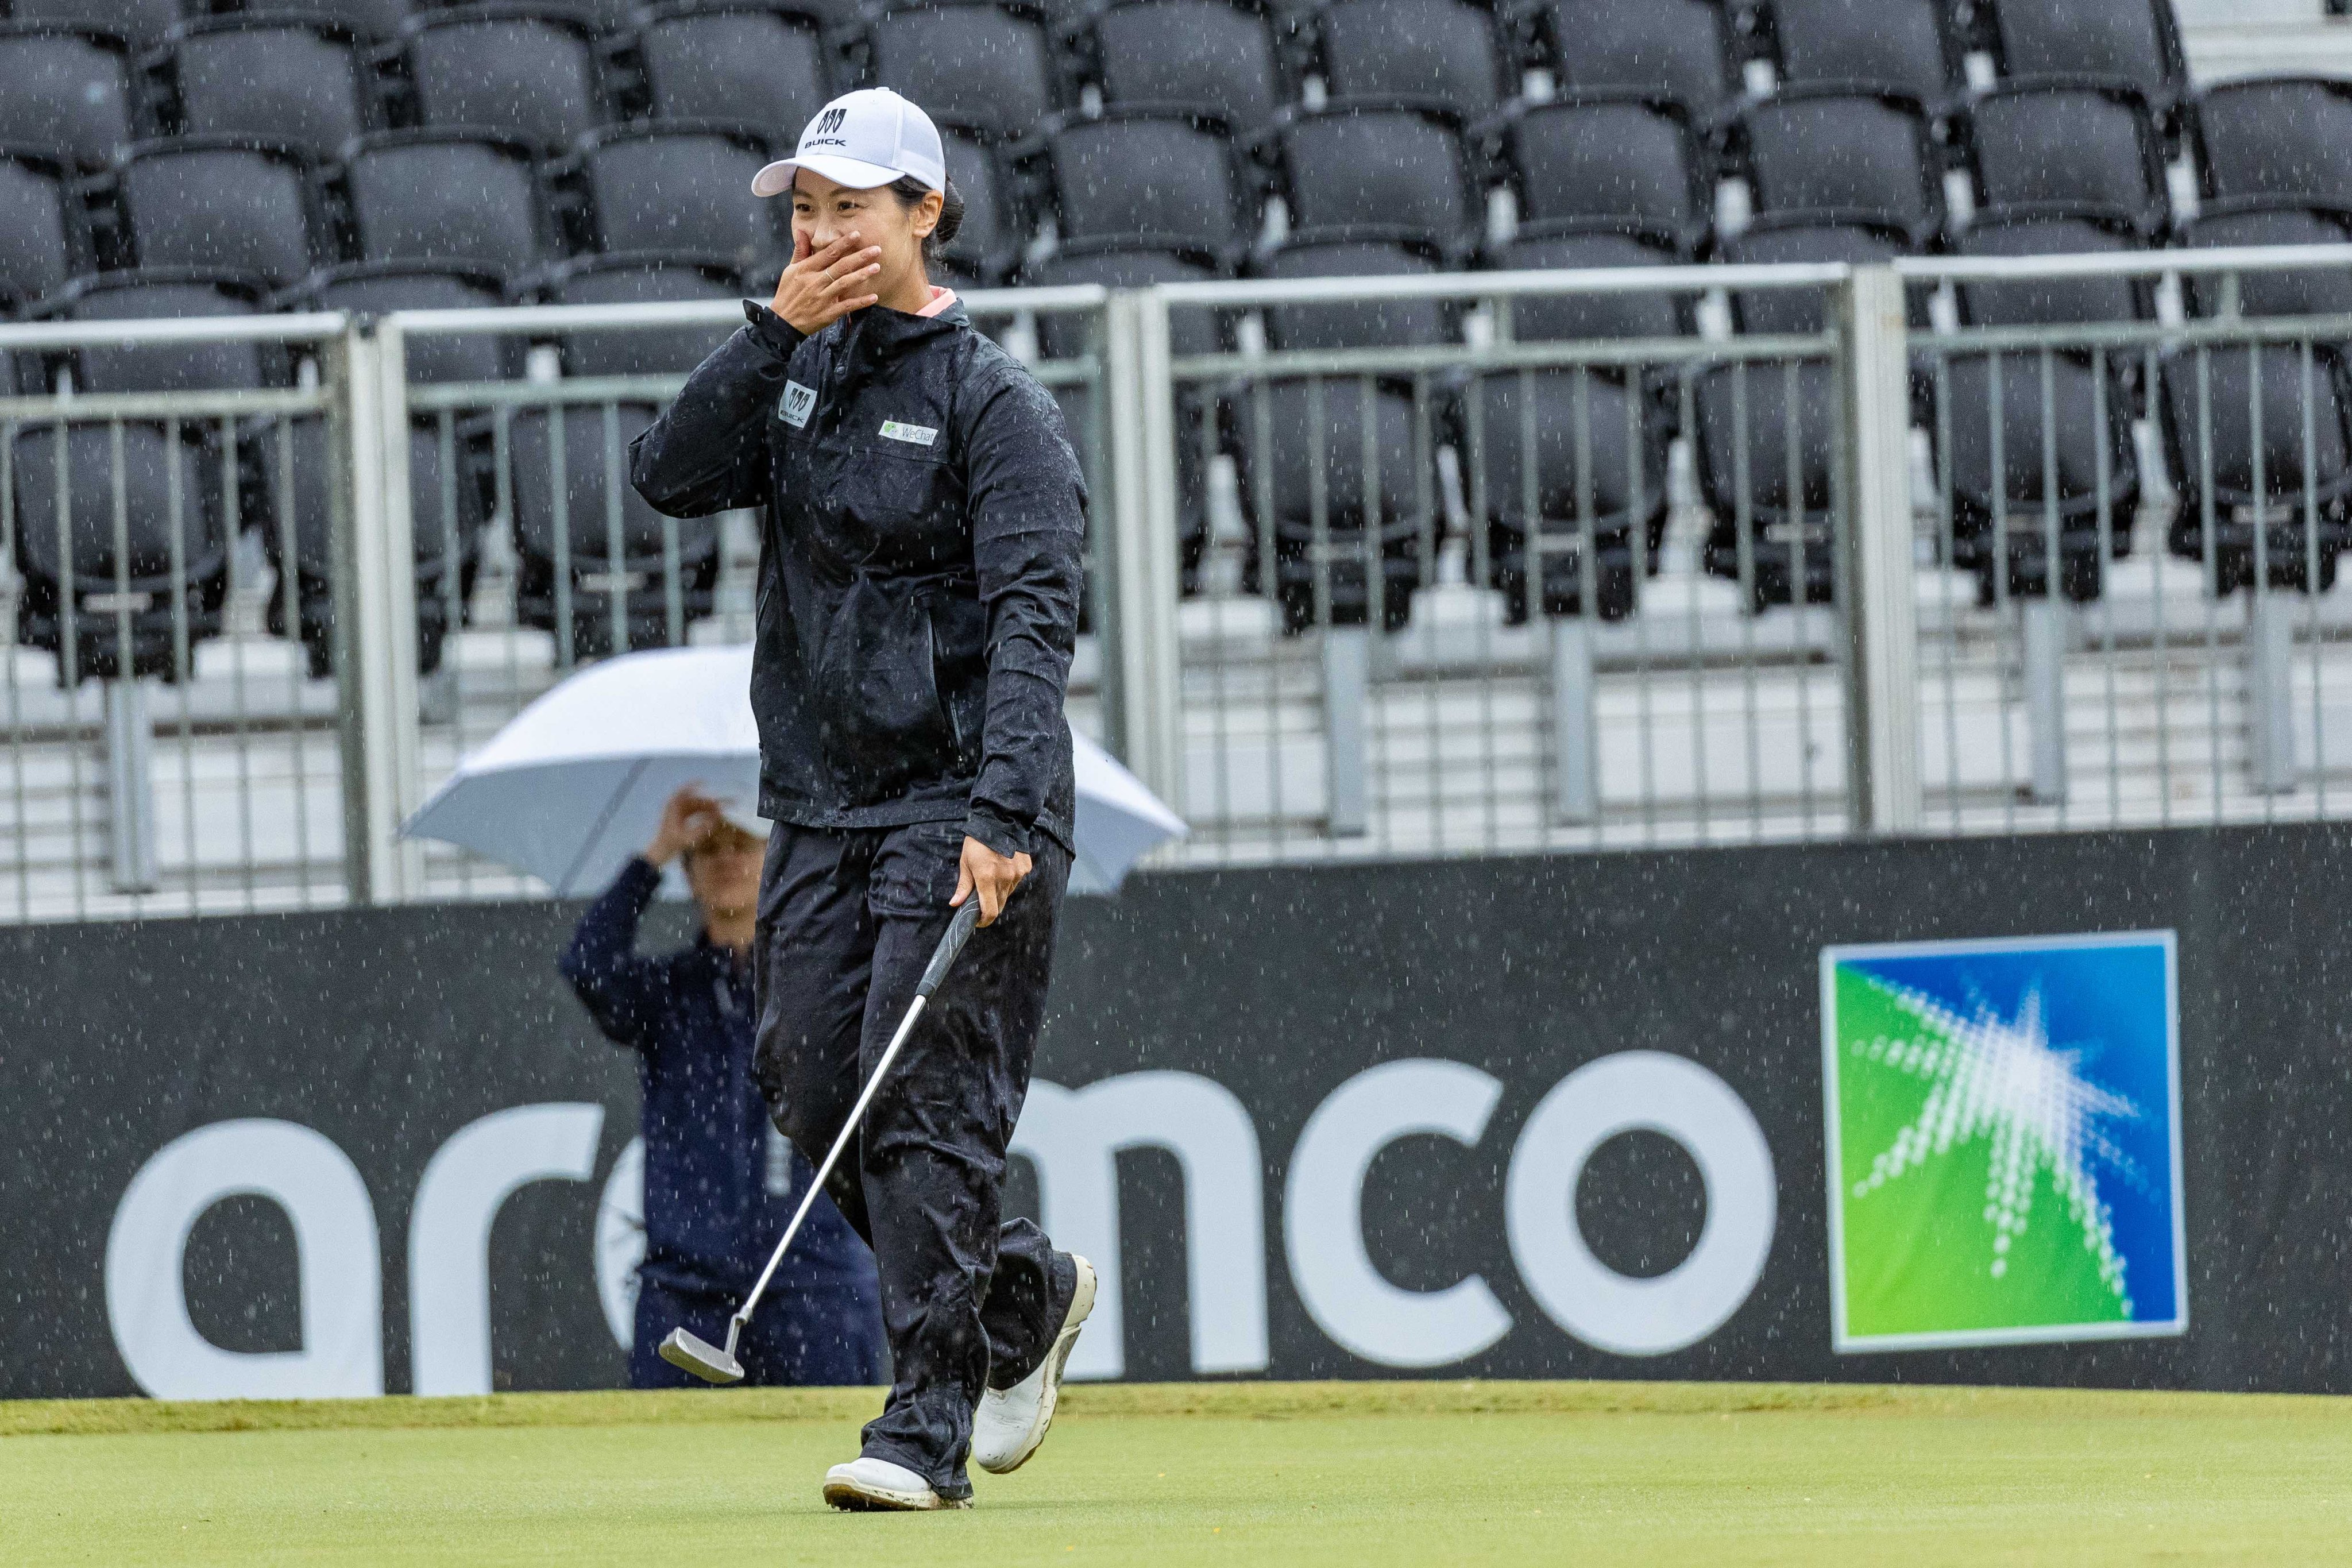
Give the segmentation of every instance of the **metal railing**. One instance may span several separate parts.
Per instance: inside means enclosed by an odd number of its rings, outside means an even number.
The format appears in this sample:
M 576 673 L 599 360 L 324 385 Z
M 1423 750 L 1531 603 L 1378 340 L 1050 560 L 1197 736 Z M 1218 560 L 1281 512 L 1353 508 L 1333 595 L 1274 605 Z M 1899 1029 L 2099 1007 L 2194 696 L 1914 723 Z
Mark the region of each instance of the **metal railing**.
M 349 414 L 340 395 L 341 317 L 278 316 L 218 320 L 0 326 L 0 357 L 28 393 L 0 398 L 0 558 L 8 567 L 0 730 L 0 919 L 132 915 L 300 905 L 338 895 L 343 860 L 345 739 L 333 675 L 352 667 L 342 605 L 353 584 L 336 547 L 350 535 L 343 468 Z M 210 373 L 229 385 L 200 390 L 153 390 Z
M 1752 330 L 1793 313 L 1757 291 L 1798 284 L 1776 269 L 1189 285 L 1158 291 L 1145 342 L 1185 332 L 1184 306 L 1243 312 L 1453 298 L 1474 307 L 1461 346 L 1285 354 L 1272 321 L 1203 353 L 1174 355 L 1145 383 L 1171 388 L 1143 429 L 1155 454 L 1197 440 L 1238 473 L 1250 468 L 1247 418 L 1214 449 L 1185 393 L 1228 410 L 1264 405 L 1266 385 L 1390 376 L 1415 411 L 1409 433 L 1382 449 L 1408 473 L 1433 473 L 1453 521 L 1433 553 L 1426 509 L 1399 508 L 1416 546 L 1411 613 L 1370 631 L 1369 598 L 1314 589 L 1286 616 L 1247 575 L 1271 551 L 1264 508 L 1226 502 L 1221 544 L 1241 570 L 1205 571 L 1145 662 L 1167 672 L 1156 784 L 1194 821 L 1186 862 L 1765 841 L 1862 832 L 1967 832 L 2247 820 L 2326 814 L 2341 794 L 2335 646 L 2344 617 L 2328 588 L 2347 519 L 2347 319 L 2253 313 L 2262 278 L 2352 279 L 2352 247 L 1944 259 L 1816 271 L 1820 339 L 1777 342 Z M 1496 563 L 1476 423 L 1478 388 L 1504 378 L 1561 377 L 1550 458 L 1529 438 L 1507 455 L 1503 487 L 1548 495 L 1561 553 L 1591 560 L 1612 510 L 1590 479 L 1631 396 L 1596 415 L 1602 368 L 1668 386 L 1670 498 L 1654 560 L 1596 619 L 1591 573 L 1545 616 Z M 1710 291 L 1688 334 L 1672 342 L 1512 342 L 1506 302 L 1645 290 Z M 2091 279 L 2139 286 L 2147 298 L 2123 320 L 2000 327 L 1984 285 L 2052 287 Z M 1162 559 L 1191 550 L 1178 463 L 1158 456 L 1142 518 Z M 1368 580 L 1379 533 L 1353 516 L 1336 555 Z M 1420 416 L 1433 376 L 1452 373 L 1453 433 Z M 1312 516 L 1301 557 L 1315 570 L 1332 531 Z M 1352 495 L 1372 494 L 1370 441 Z M 2137 375 L 2111 385 L 2112 363 L 2129 355 Z M 2217 364 L 2249 367 L 2217 391 Z
M 2346 294 L 2352 250 L 2327 247 L 2047 258 L 1940 258 L 1898 263 L 1900 275 L 1959 304 L 1969 290 L 2134 289 L 2146 297 L 2141 319 L 2055 327 L 1965 327 L 1914 337 L 1914 356 L 1931 392 L 1934 490 L 1927 532 L 1935 560 L 1964 563 L 1922 596 L 1921 695 L 1929 828 L 1959 833 L 2324 817 L 2342 805 L 2347 744 L 2326 694 L 2344 689 L 2348 605 L 2330 589 L 2352 520 L 2345 348 L 2352 343 L 2352 314 L 2282 314 L 2315 278 Z
M 1031 363 L 1061 400 L 1094 491 L 1088 595 L 1071 710 L 1195 825 L 1170 861 L 1200 864 L 2243 820 L 2332 815 L 2346 798 L 2342 646 L 2352 628 L 2332 567 L 2352 535 L 2351 316 L 2281 314 L 2279 279 L 2352 280 L 2352 247 L 1832 266 L 1421 276 L 994 292 L 967 297 L 976 321 Z M 747 640 L 759 530 L 751 513 L 684 523 L 646 510 L 625 485 L 625 441 L 679 385 L 682 334 L 722 335 L 741 319 L 727 302 L 0 327 L 22 394 L 0 402 L 0 531 L 12 571 L 0 818 L 0 921 L 203 911 L 538 892 L 508 870 L 396 835 L 431 784 L 565 670 L 618 647 Z M 278 357 L 267 375 L 191 390 L 111 390 L 109 348 L 242 343 Z M 2087 281 L 2136 290 L 2135 306 L 2007 327 L 1994 290 Z
M 626 445 L 683 385 L 683 373 L 639 369 L 645 360 L 688 365 L 743 322 L 740 302 L 395 312 L 375 324 L 387 376 L 403 384 L 411 452 L 432 452 L 436 486 L 393 485 L 390 494 L 411 498 L 407 527 L 454 560 L 469 533 L 485 544 L 468 585 L 445 572 L 416 625 L 449 627 L 446 652 L 426 660 L 414 759 L 391 786 L 398 818 L 517 711 L 580 663 L 620 649 L 749 641 L 752 632 L 760 520 L 750 510 L 685 521 L 654 513 L 628 486 Z M 1060 401 L 1090 479 L 1105 470 L 1105 291 L 1080 288 L 998 291 L 967 299 L 975 324 L 1017 351 Z M 496 896 L 538 889 L 516 873 L 446 845 L 384 842 L 395 898 Z M 485 378 L 474 363 L 486 356 L 446 352 L 466 342 L 503 342 L 506 375 Z
M 1847 268 L 1827 266 L 1298 280 L 1165 287 L 1139 301 L 1148 482 L 1136 515 L 1153 557 L 1190 562 L 1197 597 L 1181 605 L 1161 592 L 1152 645 L 1130 658 L 1158 687 L 1163 729 L 1128 736 L 1129 760 L 1194 821 L 1186 858 L 1214 860 L 1561 847 L 1839 833 L 1846 821 L 1842 710 L 1846 647 L 1822 605 L 1855 547 L 1856 486 L 1874 484 L 1846 441 L 1857 382 L 1901 342 L 1853 338 Z M 1561 304 L 1617 319 L 1660 318 L 1667 331 L 1581 340 L 1558 332 Z M 1781 331 L 1674 331 L 1724 319 L 1727 300 L 1748 300 Z M 1340 334 L 1366 342 L 1392 328 L 1426 340 L 1410 347 L 1286 346 Z M 1724 614 L 1727 603 L 1795 605 L 1780 616 Z M 1462 318 L 1456 341 L 1436 341 L 1439 310 Z M 1772 426 L 1769 460 L 1748 435 Z

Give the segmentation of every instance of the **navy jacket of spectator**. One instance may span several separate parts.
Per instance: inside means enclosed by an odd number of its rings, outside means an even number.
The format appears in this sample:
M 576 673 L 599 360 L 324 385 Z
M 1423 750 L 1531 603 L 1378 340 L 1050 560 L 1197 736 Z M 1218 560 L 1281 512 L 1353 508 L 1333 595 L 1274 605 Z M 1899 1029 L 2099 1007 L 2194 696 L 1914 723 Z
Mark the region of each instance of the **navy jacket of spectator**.
M 633 859 L 583 918 L 559 965 L 606 1037 L 636 1052 L 642 1089 L 645 1159 L 646 1277 L 677 1289 L 740 1293 L 753 1282 L 814 1173 L 774 1132 L 751 1071 L 756 1018 L 750 966 L 704 937 L 667 957 L 639 956 L 634 949 L 641 915 L 658 889 L 661 872 L 641 858 Z M 827 1199 L 818 1202 L 795 1243 L 779 1284 L 857 1279 L 871 1269 L 866 1248 Z

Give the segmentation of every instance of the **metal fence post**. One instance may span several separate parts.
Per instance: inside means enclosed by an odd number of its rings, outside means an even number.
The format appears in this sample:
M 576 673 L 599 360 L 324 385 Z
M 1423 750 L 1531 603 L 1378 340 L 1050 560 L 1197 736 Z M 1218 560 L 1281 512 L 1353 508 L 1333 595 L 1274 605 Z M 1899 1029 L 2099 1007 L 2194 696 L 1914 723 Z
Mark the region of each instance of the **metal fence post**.
M 1326 763 L 1326 827 L 1331 837 L 1360 837 L 1369 832 L 1369 707 L 1370 699 L 1374 631 L 1364 626 L 1325 626 L 1320 635 Z
M 1846 638 L 1844 680 L 1850 824 L 1856 833 L 1887 835 L 1918 832 L 1923 823 L 1915 589 L 1916 569 L 1909 463 L 1909 381 L 1904 284 L 1891 267 L 1858 267 L 1838 292 L 1848 508 L 1838 539 L 1842 609 Z
M 1108 564 L 1110 591 L 1097 601 L 1103 605 L 1107 714 L 1111 748 L 1141 782 L 1181 814 L 1183 810 L 1184 762 L 1178 607 L 1180 557 L 1175 446 L 1177 438 L 1167 304 L 1155 290 L 1114 292 L 1108 300 L 1106 365 L 1109 392 L 1110 507 L 1097 510 L 1094 525 L 1109 535 L 1097 557 Z
M 2294 619 L 2299 599 L 2257 584 L 2251 592 L 2244 658 L 2248 697 L 2249 755 L 2253 788 L 2263 795 L 2292 794 L 2299 784 L 2293 711 Z
M 103 683 L 110 873 L 110 885 L 117 892 L 151 892 L 159 886 L 152 770 L 152 724 L 149 700 L 151 681 L 124 676 Z
M 338 395 L 333 406 L 336 461 L 330 522 L 333 550 L 333 661 L 338 683 L 347 889 L 352 903 L 397 903 L 421 887 L 421 853 L 398 838 L 400 824 L 417 803 L 419 772 L 414 550 L 406 426 L 404 354 L 398 328 L 354 321 L 329 353 L 329 372 Z
M 2062 804 L 2067 795 L 2066 749 L 2065 661 L 2071 641 L 2073 610 L 2057 592 L 2020 603 L 2023 681 L 2026 704 L 2030 763 L 2029 796 L 2040 804 Z
M 1598 820 L 1596 686 L 1591 627 L 1584 617 L 1551 617 L 1546 622 L 1549 643 L 1549 680 L 1557 773 L 1551 805 L 1553 821 L 1564 825 L 1585 824 Z

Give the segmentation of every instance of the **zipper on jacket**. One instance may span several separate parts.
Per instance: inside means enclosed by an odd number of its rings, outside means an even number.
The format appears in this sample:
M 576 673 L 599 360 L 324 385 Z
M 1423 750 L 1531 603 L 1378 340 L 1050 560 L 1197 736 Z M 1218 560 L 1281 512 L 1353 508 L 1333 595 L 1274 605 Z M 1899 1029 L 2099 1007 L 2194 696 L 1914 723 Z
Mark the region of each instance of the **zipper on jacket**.
M 923 653 L 932 687 L 935 705 L 946 723 L 957 762 L 961 763 L 964 752 L 963 738 L 953 702 L 941 681 L 938 664 L 936 624 L 932 613 L 932 593 L 927 589 L 919 594 L 916 602 L 921 612 Z

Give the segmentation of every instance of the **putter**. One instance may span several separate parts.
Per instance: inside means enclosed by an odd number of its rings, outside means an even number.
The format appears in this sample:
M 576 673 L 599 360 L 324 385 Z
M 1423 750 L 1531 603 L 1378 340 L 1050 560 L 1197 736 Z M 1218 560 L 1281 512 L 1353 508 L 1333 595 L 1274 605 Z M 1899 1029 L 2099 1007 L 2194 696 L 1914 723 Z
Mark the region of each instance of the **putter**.
M 859 1127 L 863 1116 L 898 1053 L 977 923 L 981 904 L 976 890 L 955 913 L 923 973 L 908 1008 L 753 1288 L 730 1320 L 724 1348 L 715 1346 L 682 1327 L 673 1330 L 657 1349 L 662 1358 L 693 1375 L 713 1384 L 739 1383 L 746 1374 L 736 1354 L 741 1332 L 829 1175 Z

